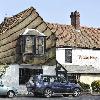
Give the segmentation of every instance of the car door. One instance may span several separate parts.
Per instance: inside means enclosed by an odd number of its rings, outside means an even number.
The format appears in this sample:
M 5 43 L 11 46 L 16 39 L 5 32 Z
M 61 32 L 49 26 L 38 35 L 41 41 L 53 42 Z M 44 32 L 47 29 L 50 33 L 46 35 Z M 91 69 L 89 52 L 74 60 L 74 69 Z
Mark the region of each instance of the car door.
M 52 88 L 53 92 L 57 93 L 61 93 L 62 91 L 61 83 L 59 81 L 57 77 L 54 77 L 54 81 L 52 82 L 51 83 Z
M 63 93 L 65 92 L 65 88 L 64 85 L 65 87 L 65 82 L 63 81 L 61 77 L 58 77 L 58 84 L 59 82 L 60 91 L 58 92 Z
M 71 90 L 71 84 L 70 86 L 69 82 L 67 82 L 64 78 L 60 77 L 59 78 L 60 86 L 62 94 L 63 93 L 69 93 Z

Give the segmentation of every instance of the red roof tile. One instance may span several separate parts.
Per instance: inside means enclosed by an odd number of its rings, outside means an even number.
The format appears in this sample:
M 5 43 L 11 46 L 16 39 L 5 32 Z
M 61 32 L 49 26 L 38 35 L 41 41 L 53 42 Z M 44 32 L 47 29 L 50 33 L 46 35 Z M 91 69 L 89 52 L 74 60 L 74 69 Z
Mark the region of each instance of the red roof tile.
M 56 34 L 57 40 L 56 46 L 58 47 L 63 46 L 79 47 L 86 48 L 100 48 L 100 29 L 98 28 L 90 28 L 85 26 L 81 26 L 79 30 L 77 30 L 71 25 L 65 25 L 53 23 L 46 23 L 48 27 L 49 27 L 52 32 Z M 15 22 L 19 22 L 24 19 L 27 15 L 31 13 L 31 11 L 32 11 L 36 10 L 32 7 L 29 8 L 23 11 L 18 14 L 8 18 L 5 18 L 3 22 L 0 25 L 0 34 L 1 34 L 10 28 L 14 25 L 17 23 Z
M 47 23 L 49 28 L 51 29 L 51 31 L 55 33 L 57 38 L 57 42 L 56 45 L 57 47 L 64 46 L 78 47 L 83 48 L 100 48 L 100 29 L 94 28 L 85 27 L 81 26 L 79 30 L 77 30 L 71 25 L 65 25 L 59 24 Z

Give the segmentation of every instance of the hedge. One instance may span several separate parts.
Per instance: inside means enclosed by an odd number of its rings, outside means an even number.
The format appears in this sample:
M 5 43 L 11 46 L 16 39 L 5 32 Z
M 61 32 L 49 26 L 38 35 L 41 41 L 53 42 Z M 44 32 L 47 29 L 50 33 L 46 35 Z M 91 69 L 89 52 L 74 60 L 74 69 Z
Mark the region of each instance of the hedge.
M 91 85 L 93 92 L 100 92 L 100 80 L 96 80 L 98 81 L 93 81 L 91 84 Z
M 84 92 L 88 92 L 90 89 L 90 85 L 79 81 L 78 84 L 79 82 L 79 84 L 82 88 Z

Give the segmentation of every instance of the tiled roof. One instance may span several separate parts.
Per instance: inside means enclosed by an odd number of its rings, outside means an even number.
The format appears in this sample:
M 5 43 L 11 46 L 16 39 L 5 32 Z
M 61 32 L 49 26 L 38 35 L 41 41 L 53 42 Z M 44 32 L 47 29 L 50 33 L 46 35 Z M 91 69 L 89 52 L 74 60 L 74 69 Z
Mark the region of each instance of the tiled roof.
M 98 74 L 99 73 L 100 75 L 100 69 L 95 68 L 92 66 L 86 66 L 72 65 L 63 65 L 63 66 L 68 72 L 69 73 L 84 73 L 82 74 L 87 73 L 97 73 Z
M 79 30 L 77 30 L 71 25 L 56 24 L 54 23 L 46 23 L 52 32 L 56 34 L 57 39 L 56 46 L 59 47 L 69 46 L 72 47 L 92 48 L 100 48 L 100 29 L 96 28 L 82 27 L 81 26 Z M 1 34 L 12 27 L 19 22 L 20 24 L 20 21 L 24 19 L 27 15 L 28 14 L 32 13 L 30 12 L 36 10 L 32 7 L 29 8 L 23 11 L 18 14 L 11 17 L 5 18 L 3 22 L 0 25 L 0 34 Z
M 0 25 L 0 64 L 4 64 L 7 63 L 5 64 L 22 63 L 26 63 L 39 64 L 37 65 L 43 64 L 47 64 L 47 65 L 51 64 L 55 64 L 55 57 L 56 51 L 54 50 L 56 46 L 54 45 L 56 45 L 56 41 L 53 39 L 55 39 L 55 35 L 49 28 L 46 23 L 43 19 L 33 7 L 31 7 L 21 12 L 20 13 L 8 18 L 5 18 L 3 22 Z M 36 56 L 31 58 L 26 61 L 22 60 L 22 55 L 18 52 L 20 52 L 20 42 L 18 41 L 20 41 L 19 37 L 20 39 L 20 34 L 25 32 L 26 28 L 34 30 L 33 29 L 37 30 L 39 31 L 34 33 L 34 34 L 38 34 L 44 36 L 42 35 L 46 36 L 46 53 L 44 56 L 40 57 L 36 57 Z M 45 57 L 45 55 L 47 55 L 49 56 L 44 59 L 42 58 Z M 31 32 L 28 33 L 31 34 Z M 52 54 L 53 51 L 53 56 Z M 24 56 L 23 57 L 24 59 Z
M 71 25 L 53 24 L 55 23 L 47 23 L 49 28 L 51 29 L 51 31 L 55 33 L 57 38 L 56 46 L 59 47 L 69 46 L 72 47 L 87 48 L 100 48 L 100 29 L 96 28 L 82 27 L 81 25 L 79 30 L 77 30 Z
M 13 23 L 14 24 L 18 21 L 22 20 L 24 16 L 25 17 L 28 13 L 31 13 L 31 11 L 36 10 L 32 7 L 29 8 L 19 13 L 18 14 L 11 17 L 5 17 L 4 20 L 0 25 L 0 34 L 1 34 L 11 27 L 12 25 L 13 27 Z

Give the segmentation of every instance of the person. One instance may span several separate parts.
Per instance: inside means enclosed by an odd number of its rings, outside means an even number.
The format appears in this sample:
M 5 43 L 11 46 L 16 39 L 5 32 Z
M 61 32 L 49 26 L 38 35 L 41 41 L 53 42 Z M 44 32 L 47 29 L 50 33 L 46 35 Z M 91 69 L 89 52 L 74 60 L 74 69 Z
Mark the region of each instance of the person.
M 26 85 L 28 93 L 29 94 L 33 93 L 33 88 L 34 84 L 33 81 L 33 77 L 30 77 L 29 81 L 26 83 Z

